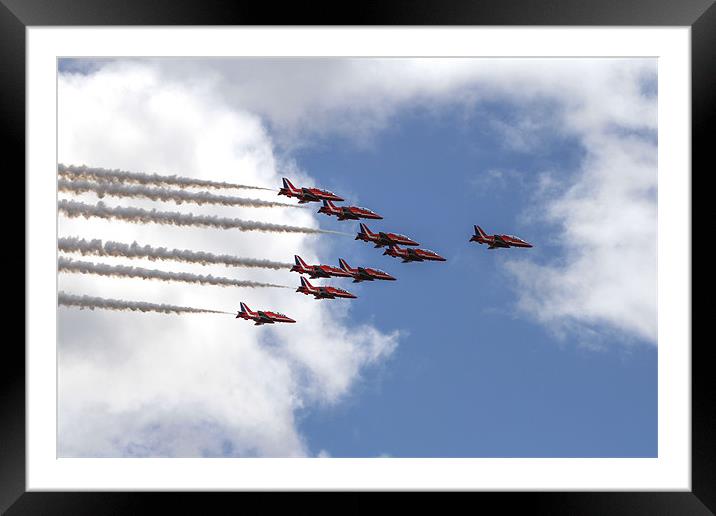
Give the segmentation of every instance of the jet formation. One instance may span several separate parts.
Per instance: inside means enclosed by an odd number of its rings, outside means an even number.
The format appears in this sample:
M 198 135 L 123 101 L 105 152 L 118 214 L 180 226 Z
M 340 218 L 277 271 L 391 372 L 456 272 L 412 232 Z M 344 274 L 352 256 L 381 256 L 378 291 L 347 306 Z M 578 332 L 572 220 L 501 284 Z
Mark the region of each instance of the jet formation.
M 380 269 L 360 266 L 352 267 L 342 258 L 338 259 L 339 267 L 321 264 L 309 265 L 300 256 L 294 255 L 295 264 L 289 271 L 299 273 L 301 283 L 296 292 L 314 296 L 316 300 L 342 298 L 355 299 L 356 295 L 335 286 L 315 286 L 302 275 L 307 275 L 310 279 L 343 278 L 352 278 L 354 283 L 379 280 L 396 281 L 395 277 Z M 345 200 L 330 191 L 318 188 L 296 187 L 287 178 L 283 178 L 283 186 L 277 194 L 298 199 L 299 204 L 314 202 L 321 202 L 322 206 L 317 212 L 330 216 L 334 216 L 340 221 L 366 219 L 383 219 L 382 216 L 369 209 L 355 206 L 337 206 L 333 203 Z M 360 230 L 354 238 L 372 244 L 376 248 L 388 247 L 384 250 L 383 255 L 401 259 L 402 263 L 447 260 L 433 250 L 418 248 L 419 243 L 411 238 L 402 234 L 390 232 L 372 232 L 365 223 L 360 223 Z M 516 236 L 500 234 L 488 235 L 480 226 L 474 225 L 475 234 L 468 241 L 488 245 L 488 249 L 519 247 L 524 248 L 532 248 L 532 244 Z M 241 309 L 235 317 L 254 321 L 255 325 L 271 324 L 279 322 L 293 323 L 297 322 L 282 313 L 266 311 L 251 311 L 245 303 L 241 302 Z

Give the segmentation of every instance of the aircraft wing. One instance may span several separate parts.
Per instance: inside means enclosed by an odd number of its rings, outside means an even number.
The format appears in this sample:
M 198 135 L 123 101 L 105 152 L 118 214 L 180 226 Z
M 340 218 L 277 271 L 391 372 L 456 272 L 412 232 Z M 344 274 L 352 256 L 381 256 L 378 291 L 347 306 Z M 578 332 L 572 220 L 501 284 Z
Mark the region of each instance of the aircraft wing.
M 258 318 L 257 324 L 264 324 L 269 323 L 269 324 L 273 323 L 273 319 L 272 319 L 262 312 L 259 312 L 259 320 Z

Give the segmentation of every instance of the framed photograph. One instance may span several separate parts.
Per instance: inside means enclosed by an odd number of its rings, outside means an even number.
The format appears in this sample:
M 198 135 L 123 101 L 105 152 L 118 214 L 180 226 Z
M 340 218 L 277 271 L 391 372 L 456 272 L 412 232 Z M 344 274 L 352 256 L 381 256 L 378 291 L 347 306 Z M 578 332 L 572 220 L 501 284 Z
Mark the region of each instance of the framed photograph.
M 229 11 L 220 3 L 178 3 L 169 10 L 132 3 L 1 1 L 5 137 L 25 174 L 26 345 L 11 350 L 4 382 L 0 507 L 9 514 L 130 513 L 153 491 L 209 493 L 263 491 L 460 491 L 493 496 L 543 514 L 710 514 L 716 510 L 713 394 L 704 346 L 691 338 L 691 169 L 703 161 L 713 119 L 716 9 L 709 0 L 683 7 L 636 0 L 618 10 L 566 1 L 538 10 L 529 2 L 442 6 L 424 2 L 403 11 L 389 4 L 345 20 L 330 7 L 275 14 L 249 6 Z

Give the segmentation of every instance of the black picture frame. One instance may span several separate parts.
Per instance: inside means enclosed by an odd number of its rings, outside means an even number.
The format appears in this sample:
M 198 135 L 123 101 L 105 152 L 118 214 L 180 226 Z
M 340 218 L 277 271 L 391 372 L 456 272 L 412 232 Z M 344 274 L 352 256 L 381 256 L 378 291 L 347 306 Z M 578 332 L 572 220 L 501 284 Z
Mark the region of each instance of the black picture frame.
M 691 0 L 676 2 L 665 0 L 559 0 L 447 1 L 431 0 L 368 2 L 349 6 L 338 2 L 287 3 L 279 8 L 269 3 L 177 0 L 0 0 L 0 53 L 3 69 L 0 85 L 0 126 L 14 170 L 25 170 L 25 29 L 29 26 L 148 25 L 428 25 L 691 26 L 692 43 L 692 170 L 715 171 L 710 134 L 716 133 L 716 7 L 713 0 Z M 692 488 L 691 492 L 473 493 L 468 503 L 496 503 L 532 514 L 716 514 L 716 408 L 708 341 L 692 341 Z M 191 496 L 185 493 L 97 493 L 25 492 L 25 352 L 19 338 L 5 338 L 0 379 L 0 511 L 11 516 L 21 514 L 135 514 L 151 500 L 174 504 L 183 513 L 209 513 L 216 502 L 224 504 L 239 493 L 204 493 Z M 352 512 L 374 511 L 377 501 L 372 493 L 351 493 L 347 508 Z M 17 310 L 17 303 L 7 311 Z M 456 501 L 464 503 L 462 495 Z

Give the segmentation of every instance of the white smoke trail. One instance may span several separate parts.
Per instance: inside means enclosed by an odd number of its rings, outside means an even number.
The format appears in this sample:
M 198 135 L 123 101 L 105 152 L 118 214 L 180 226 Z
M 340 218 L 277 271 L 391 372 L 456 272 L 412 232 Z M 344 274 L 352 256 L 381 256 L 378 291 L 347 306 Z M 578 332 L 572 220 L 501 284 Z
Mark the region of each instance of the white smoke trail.
M 227 287 L 245 287 L 256 288 L 261 287 L 284 288 L 292 288 L 287 286 L 268 283 L 234 279 L 209 275 L 197 275 L 189 273 L 168 272 L 164 271 L 137 267 L 101 264 L 91 262 L 77 261 L 63 257 L 58 258 L 58 271 L 72 273 L 91 274 L 103 276 L 129 278 L 139 278 L 147 280 L 173 281 Z
M 235 267 L 260 268 L 279 270 L 291 268 L 293 264 L 260 259 L 242 258 L 225 254 L 219 255 L 207 252 L 176 249 L 168 249 L 163 247 L 141 246 L 135 241 L 131 245 L 113 241 L 103 241 L 99 239 L 86 240 L 75 237 L 60 237 L 58 241 L 58 249 L 63 252 L 78 253 L 85 255 L 121 257 L 130 258 L 145 258 L 151 260 L 168 260 L 205 265 L 212 264 L 217 264 Z
M 219 195 L 215 195 L 208 192 L 195 192 L 148 187 L 143 185 L 127 185 L 119 183 L 58 179 L 58 190 L 76 193 L 93 192 L 100 198 L 106 196 L 132 198 L 145 198 L 157 201 L 172 201 L 179 205 L 185 202 L 201 205 L 208 204 L 230 206 L 252 207 L 256 208 L 265 207 L 285 207 L 306 209 L 306 206 L 279 202 Z
M 58 174 L 62 176 L 114 182 L 128 182 L 132 183 L 176 186 L 180 188 L 197 187 L 216 189 L 247 189 L 271 191 L 277 191 L 276 189 L 231 183 L 197 179 L 173 175 L 169 176 L 136 172 L 123 171 L 116 169 L 93 168 L 84 166 L 78 166 L 58 164 Z
M 121 220 L 136 223 L 153 223 L 170 225 L 208 227 L 223 229 L 236 229 L 243 231 L 281 232 L 315 234 L 336 234 L 352 236 L 352 234 L 342 232 L 261 222 L 201 215 L 185 214 L 177 212 L 168 212 L 127 207 L 108 207 L 102 202 L 93 205 L 61 199 L 58 203 L 58 209 L 69 217 L 92 217 Z
M 82 309 L 100 309 L 120 311 L 130 311 L 153 312 L 169 314 L 198 313 L 225 314 L 234 315 L 230 312 L 171 305 L 129 301 L 88 296 L 84 295 L 76 295 L 70 294 L 60 291 L 58 294 L 58 304 L 62 306 L 75 307 Z

